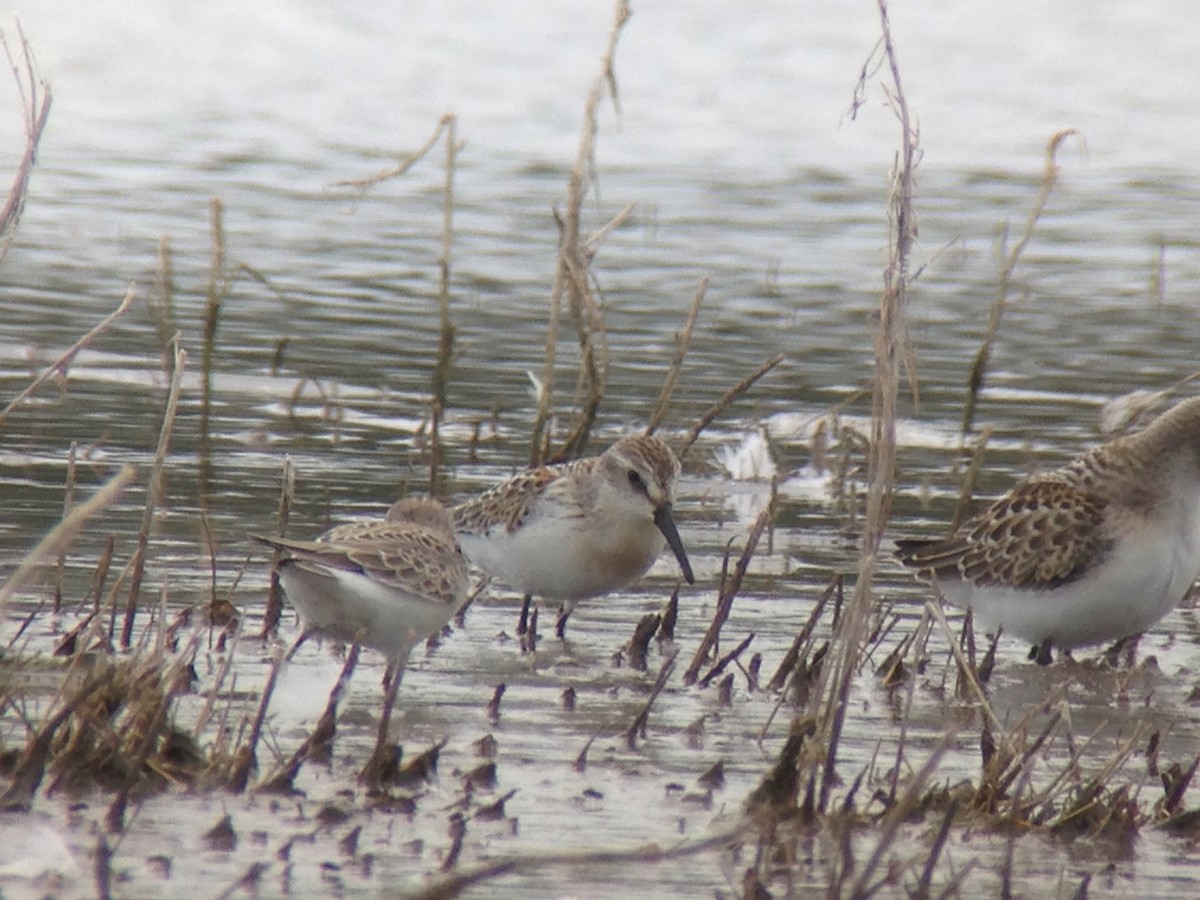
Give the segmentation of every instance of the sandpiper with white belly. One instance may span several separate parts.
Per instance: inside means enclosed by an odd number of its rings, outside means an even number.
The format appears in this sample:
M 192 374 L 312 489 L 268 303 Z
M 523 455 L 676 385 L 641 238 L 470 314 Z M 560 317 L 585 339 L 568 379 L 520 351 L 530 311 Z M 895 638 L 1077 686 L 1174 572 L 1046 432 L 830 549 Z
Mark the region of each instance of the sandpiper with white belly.
M 1061 650 L 1124 638 L 1146 630 L 1182 600 L 1200 574 L 1200 397 L 1181 402 L 1139 432 L 1106 442 L 1060 469 L 1027 479 L 946 539 L 897 541 L 900 561 L 930 576 L 950 604 L 973 610 L 978 621 L 1034 644 L 1033 658 L 1044 664 L 1050 661 L 1052 647 Z
M 408 498 L 395 503 L 385 519 L 354 522 L 334 527 L 313 541 L 254 536 L 256 540 L 282 550 L 285 554 L 278 567 L 278 579 L 289 601 L 299 611 L 303 629 L 289 653 L 289 659 L 309 636 L 320 635 L 380 650 L 388 657 L 384 702 L 375 754 L 366 771 L 377 772 L 386 753 L 386 739 L 392 706 L 412 648 L 441 630 L 465 602 L 469 578 L 466 561 L 456 540 L 449 511 L 437 500 Z
M 602 454 L 561 465 L 536 467 L 517 475 L 453 510 L 457 536 L 468 559 L 488 574 L 525 595 L 527 603 L 533 595 L 562 603 L 556 630 L 559 637 L 564 637 L 566 620 L 580 600 L 602 595 L 629 585 L 647 572 L 666 545 L 670 547 L 688 584 L 695 582 L 691 566 L 674 522 L 672 508 L 681 465 L 667 444 L 653 435 L 624 436 Z

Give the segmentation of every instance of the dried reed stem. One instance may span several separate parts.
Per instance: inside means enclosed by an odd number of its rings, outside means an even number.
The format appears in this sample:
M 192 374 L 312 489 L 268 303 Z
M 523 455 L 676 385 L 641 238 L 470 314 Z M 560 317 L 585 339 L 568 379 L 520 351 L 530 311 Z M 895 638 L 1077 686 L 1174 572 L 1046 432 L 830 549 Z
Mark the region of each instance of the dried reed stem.
M 769 506 L 761 512 L 750 532 L 744 549 L 732 576 L 722 588 L 712 620 L 694 655 L 693 659 L 683 677 L 683 683 L 688 686 L 696 682 L 700 669 L 705 663 L 717 642 L 721 630 L 731 611 L 734 598 L 737 594 L 761 536 L 775 511 Z
M 646 738 L 646 729 L 650 711 L 655 701 L 661 693 L 674 667 L 678 651 L 675 651 L 662 665 L 647 700 L 627 730 L 626 735 L 627 746 L 631 749 L 635 749 L 637 738 Z
M 0 30 L 0 42 L 3 46 L 22 101 L 26 145 L 4 205 L 0 209 L 0 264 L 4 259 L 13 240 L 24 204 L 41 137 L 47 122 L 53 96 L 49 84 L 40 76 L 33 54 L 23 30 L 18 22 L 16 27 L 20 46 L 20 61 L 16 59 L 5 35 Z
M 972 431 L 977 405 L 978 395 L 981 390 L 1002 315 L 1006 307 L 1014 270 L 1024 249 L 1031 238 L 1036 225 L 1057 181 L 1059 172 L 1056 160 L 1057 149 L 1067 137 L 1077 134 L 1076 129 L 1065 129 L 1054 134 L 1047 145 L 1042 180 L 1037 197 L 1020 236 L 1008 253 L 998 282 L 996 295 L 990 311 L 987 329 L 969 375 L 968 390 L 961 431 L 964 438 Z
M 457 154 L 463 145 L 456 138 L 456 117 L 451 115 L 443 118 L 446 126 L 445 169 L 443 196 L 443 222 L 441 252 L 439 258 L 439 295 L 440 333 L 438 353 L 432 378 L 432 396 L 429 452 L 430 456 L 429 492 L 434 497 L 441 493 L 439 484 L 441 457 L 441 447 L 439 425 L 447 404 L 447 386 L 454 347 L 455 329 L 450 317 L 450 279 L 453 230 L 454 182 Z
M 435 146 L 444 131 L 450 127 L 452 131 L 457 117 L 447 114 L 440 118 L 434 131 L 424 143 L 416 150 L 404 157 L 399 164 L 367 178 L 342 180 L 334 182 L 335 186 L 358 188 L 362 193 L 379 183 L 405 174 Z
M 72 440 L 68 453 L 66 479 L 64 494 L 63 517 L 68 515 L 74 503 L 77 453 L 78 455 L 78 442 Z M 56 614 L 61 611 L 63 582 L 65 573 L 66 547 L 62 547 L 59 551 L 56 564 L 53 609 Z
M 56 375 L 65 376 L 78 353 L 100 335 L 107 331 L 117 319 L 125 313 L 137 295 L 135 286 L 131 286 L 124 298 L 115 310 L 74 344 L 52 364 L 48 367 L 24 390 L 13 399 L 0 413 L 0 431 L 8 415 L 22 404 L 40 388 L 47 380 Z
M 891 74 L 890 101 L 901 126 L 901 150 L 888 204 L 892 250 L 885 271 L 876 336 L 871 429 L 868 456 L 867 506 L 855 590 L 833 639 L 840 652 L 830 653 L 831 664 L 823 667 L 821 689 L 813 693 L 811 715 L 823 724 L 828 748 L 817 807 L 825 811 L 836 776 L 836 760 L 849 692 L 867 637 L 873 605 L 873 579 L 886 525 L 889 519 L 894 486 L 896 446 L 895 429 L 900 357 L 904 345 L 908 260 L 917 229 L 913 205 L 915 168 L 919 161 L 917 134 L 912 126 L 891 31 L 886 0 L 877 0 L 881 24 L 883 58 Z
M 665 848 L 652 844 L 627 849 L 568 851 L 501 858 L 462 872 L 409 895 L 410 900 L 452 900 L 474 886 L 511 874 L 537 872 L 547 869 L 562 868 L 574 870 L 602 866 L 615 867 L 638 863 L 657 863 L 668 860 L 683 859 L 726 847 L 742 836 L 743 825 L 739 823 L 735 826 L 696 842 L 682 842 Z
M 273 550 L 266 608 L 259 637 L 263 640 L 276 631 L 282 615 L 283 603 L 282 591 L 274 575 L 283 556 L 283 549 L 276 546 Z M 276 534 L 285 535 L 295 497 L 295 473 L 292 459 L 289 453 L 284 459 L 280 498 L 277 516 Z
M 761 378 L 783 361 L 785 354 L 780 353 L 764 362 L 759 367 L 728 390 L 701 416 L 685 438 L 676 455 L 682 460 L 689 453 L 691 448 L 703 430 Z
M 588 271 L 594 251 L 581 237 L 581 218 L 588 177 L 594 166 L 598 110 L 607 90 L 619 112 L 619 100 L 614 65 L 615 53 L 620 34 L 631 13 L 626 0 L 617 0 L 613 23 L 599 76 L 595 80 L 585 104 L 583 122 L 575 163 L 568 179 L 566 210 L 561 220 L 557 260 L 551 299 L 545 358 L 537 411 L 531 437 L 531 465 L 543 462 L 548 439 L 546 428 L 551 416 L 560 310 L 565 298 L 575 326 L 580 349 L 580 375 L 583 398 L 576 424 L 554 459 L 570 459 L 582 454 L 605 389 L 607 357 L 604 320 L 594 295 Z
M 987 425 L 981 433 L 972 451 L 972 455 L 967 471 L 964 476 L 954 514 L 948 530 L 948 534 L 954 534 L 968 516 L 975 488 L 987 445 L 992 433 L 991 427 Z
M 210 198 L 211 255 L 203 324 L 200 418 L 198 448 L 198 464 L 199 492 L 202 504 L 207 505 L 211 478 L 211 438 L 209 425 L 211 406 L 212 376 L 215 363 L 215 347 L 221 309 L 229 289 L 229 281 L 225 272 L 225 241 L 223 229 L 223 205 L 219 198 Z
M 646 434 L 653 434 L 664 419 L 685 358 L 690 346 L 691 340 L 700 309 L 709 285 L 709 278 L 706 276 L 701 279 L 689 314 L 682 331 L 676 337 L 676 350 L 665 377 L 659 399 L 647 425 Z
M 45 560 L 53 557 L 70 544 L 88 520 L 117 501 L 123 493 L 135 480 L 136 472 L 132 465 L 126 464 L 89 499 L 73 508 L 25 557 L 0 588 L 0 614 L 4 610 L 9 599 L 15 592 L 25 585 L 37 567 Z
M 140 594 L 150 533 L 156 511 L 163 498 L 165 478 L 164 472 L 166 459 L 173 431 L 187 355 L 181 344 L 181 336 L 176 334 L 175 341 L 174 368 L 158 443 L 151 470 L 143 516 L 134 553 L 130 589 L 126 605 L 120 642 L 121 649 L 129 649 L 131 642 L 135 616 L 140 600 Z

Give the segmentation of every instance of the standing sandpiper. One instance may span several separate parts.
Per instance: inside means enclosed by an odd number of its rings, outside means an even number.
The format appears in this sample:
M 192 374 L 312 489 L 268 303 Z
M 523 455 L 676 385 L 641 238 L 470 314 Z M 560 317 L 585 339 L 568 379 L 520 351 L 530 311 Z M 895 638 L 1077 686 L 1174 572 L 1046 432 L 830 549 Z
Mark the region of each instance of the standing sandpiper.
M 455 539 L 450 513 L 439 501 L 408 497 L 395 503 L 384 520 L 354 522 L 334 527 L 313 541 L 254 536 L 258 541 L 283 550 L 286 554 L 278 566 L 278 577 L 285 594 L 301 615 L 302 631 L 288 653 L 289 660 L 306 638 L 316 634 L 380 650 L 390 662 L 385 677 L 385 697 L 376 749 L 365 772 L 378 772 L 387 754 L 386 740 L 391 711 L 408 657 L 415 646 L 441 630 L 465 602 L 469 580 L 466 561 Z
M 472 563 L 524 595 L 527 605 L 533 595 L 562 602 L 556 633 L 562 639 L 567 619 L 580 600 L 608 593 L 634 582 L 648 570 L 666 545 L 670 546 L 689 585 L 695 581 L 671 512 L 680 465 L 672 450 L 661 440 L 648 434 L 623 437 L 601 455 L 561 465 L 537 467 L 517 475 L 454 509 L 455 530 L 465 553 Z
M 1181 402 L 1138 433 L 1110 440 L 1060 469 L 1025 480 L 945 540 L 897 540 L 900 561 L 930 576 L 950 604 L 973 610 L 979 621 L 1034 644 L 1031 656 L 1041 664 L 1050 662 L 1052 646 L 1063 650 L 1132 636 L 1151 626 L 1182 600 L 1200 573 L 1200 397 Z

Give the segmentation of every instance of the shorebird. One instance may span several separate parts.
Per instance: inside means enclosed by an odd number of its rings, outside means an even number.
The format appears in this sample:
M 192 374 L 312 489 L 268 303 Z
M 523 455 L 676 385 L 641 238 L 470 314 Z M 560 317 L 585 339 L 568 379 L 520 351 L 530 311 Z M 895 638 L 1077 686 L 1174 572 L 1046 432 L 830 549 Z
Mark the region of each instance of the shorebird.
M 1177 606 L 1200 574 L 1200 397 L 1177 404 L 1139 432 L 1106 442 L 1061 468 L 1023 481 L 946 539 L 897 541 L 899 560 L 929 576 L 950 604 L 973 610 L 978 620 L 1034 644 L 1030 657 L 1046 665 L 1054 647 L 1065 651 L 1083 645 L 1116 640 L 1140 633 Z
M 289 660 L 307 638 L 317 634 L 384 652 L 389 663 L 384 677 L 385 695 L 373 765 L 383 759 L 391 710 L 412 648 L 442 629 L 466 601 L 468 582 L 467 564 L 454 536 L 451 514 L 438 500 L 406 497 L 393 505 L 385 519 L 354 522 L 334 527 L 313 541 L 252 535 L 257 540 L 286 553 L 278 567 L 278 579 L 288 599 L 301 615 L 302 631 L 288 653 Z
M 652 565 L 666 545 L 670 547 L 688 584 L 695 583 L 691 566 L 674 522 L 672 508 L 680 466 L 672 450 L 661 440 L 649 434 L 623 437 L 602 454 L 561 465 L 536 467 L 514 476 L 476 498 L 457 506 L 453 512 L 457 536 L 468 559 L 488 574 L 525 595 L 526 610 L 533 595 L 562 603 L 555 633 L 562 639 L 568 617 L 581 600 L 615 591 L 639 579 Z

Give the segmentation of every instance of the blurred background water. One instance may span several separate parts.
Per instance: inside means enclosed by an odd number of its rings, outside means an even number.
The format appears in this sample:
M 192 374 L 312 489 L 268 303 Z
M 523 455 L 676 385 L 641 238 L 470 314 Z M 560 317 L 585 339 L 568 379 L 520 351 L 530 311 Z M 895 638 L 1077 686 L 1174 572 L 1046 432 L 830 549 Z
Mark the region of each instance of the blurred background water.
M 557 231 L 582 113 L 613 16 L 609 3 L 315 2 L 204 3 L 9 0 L 3 25 L 12 51 L 19 20 L 55 97 L 20 227 L 0 271 L 0 397 L 9 398 L 139 284 L 140 302 L 72 368 L 69 385 L 47 389 L 5 423 L 0 450 L 0 572 L 8 571 L 60 514 L 68 448 L 78 442 L 85 488 L 128 459 L 145 466 L 154 450 L 166 386 L 149 306 L 162 238 L 171 246 L 175 321 L 192 356 L 147 589 L 166 583 L 178 604 L 208 598 L 210 533 L 223 591 L 248 555 L 244 532 L 272 529 L 283 456 L 290 453 L 299 473 L 295 532 L 382 508 L 401 491 L 426 489 L 427 463 L 419 437 L 437 347 L 442 151 L 362 196 L 335 183 L 377 173 L 423 142 L 445 112 L 459 117 L 450 310 L 457 333 L 445 440 L 454 498 L 485 487 L 524 464 L 533 409 L 528 372 L 540 374 Z M 604 242 L 592 268 L 603 297 L 611 353 L 595 447 L 646 420 L 700 277 L 712 279 L 666 430 L 675 438 L 727 388 L 777 351 L 788 358 L 709 431 L 687 465 L 678 514 L 703 586 L 685 595 L 680 638 L 686 652 L 707 623 L 725 543 L 740 538 L 768 489 L 729 481 L 714 455 L 765 425 L 785 484 L 777 529 L 756 560 L 730 629 L 754 632 L 768 669 L 783 652 L 832 570 L 853 568 L 854 540 L 813 462 L 804 423 L 867 386 L 887 239 L 886 196 L 900 131 L 874 67 L 855 115 L 855 84 L 880 35 L 874 3 L 763 1 L 752 6 L 670 0 L 635 5 L 615 55 L 620 110 L 603 103 L 589 229 L 632 202 L 634 214 Z M 921 390 L 920 408 L 906 399 L 896 531 L 936 531 L 950 517 L 958 480 L 951 467 L 968 371 L 994 298 L 1002 256 L 1032 208 L 1050 135 L 1074 127 L 1058 156 L 1062 175 L 1016 272 L 978 416 L 996 431 L 980 491 L 989 494 L 1096 441 L 1099 404 L 1136 388 L 1164 388 L 1196 370 L 1200 108 L 1191 0 L 971 3 L 893 3 L 890 17 L 906 93 L 920 131 L 918 277 L 908 313 Z M 642 679 L 607 668 L 640 613 L 656 609 L 674 577 L 664 560 L 639 589 L 580 609 L 573 651 L 533 667 L 502 639 L 516 599 L 500 592 L 411 674 L 401 694 L 403 727 L 419 738 L 451 733 L 461 754 L 482 729 L 480 685 L 509 680 L 514 713 L 498 733 L 522 828 L 471 847 L 473 858 L 540 845 L 571 826 L 572 843 L 661 839 L 712 814 L 671 805 L 630 823 L 645 780 L 692 777 L 719 756 L 729 759 L 731 810 L 776 751 L 784 719 L 761 751 L 746 736 L 761 728 L 766 703 L 716 712 L 711 697 L 678 687 L 663 717 L 669 740 L 634 754 L 605 749 L 603 802 L 563 795 L 558 782 L 586 738 L 626 712 L 610 703 Z M 215 363 L 211 484 L 203 497 L 197 462 L 201 323 L 210 274 L 210 200 L 223 203 L 226 255 L 234 277 L 221 315 Z M 1150 685 L 1183 748 L 1197 733 L 1183 698 L 1194 666 L 1196 627 L 1182 609 L 1146 640 L 1168 674 Z M 136 491 L 70 554 L 68 587 L 80 597 L 108 532 L 127 553 L 143 499 Z M 170 803 L 152 805 L 124 846 L 132 868 L 158 842 L 180 842 L 203 814 L 172 814 Z M 0 82 L 0 165 L 13 171 L 24 146 L 18 90 Z M 1000 698 L 1019 711 L 1049 688 L 1010 645 Z M 1164 863 L 1170 844 L 1155 843 L 1141 861 L 1147 897 L 1192 876 Z M 851 744 L 866 759 L 888 713 L 867 688 Z M 546 719 L 565 683 L 576 683 L 598 706 L 588 717 Z M 880 584 L 916 620 L 921 593 L 902 572 L 886 569 Z M 233 599 L 256 616 L 267 577 L 257 560 Z M 713 868 L 681 866 L 648 884 L 712 884 Z M 386 864 L 387 877 L 411 881 L 431 866 L 420 854 Z M 202 854 L 185 865 L 230 881 L 238 862 Z M 314 652 L 292 677 L 330 684 L 329 660 Z M 576 356 L 568 339 L 560 352 L 558 392 L 569 399 Z M 443 837 L 445 817 L 434 810 L 411 826 L 430 843 Z M 1111 693 L 1082 696 L 1080 717 L 1108 717 Z M 54 619 L 26 634 L 37 647 L 71 624 Z M 39 597 L 16 603 L 0 636 L 11 634 Z M 244 685 L 264 677 L 264 655 L 247 652 Z M 1070 868 L 1048 846 L 1029 871 Z M 698 718 L 710 723 L 700 751 L 682 737 Z M 309 720 L 282 701 L 280 731 Z M 553 896 L 558 888 L 529 879 L 523 895 Z M 468 439 L 478 423 L 485 441 L 472 459 Z M 940 735 L 937 704 L 921 727 Z M 356 703 L 377 703 L 365 677 Z M 947 766 L 972 772 L 969 752 Z

